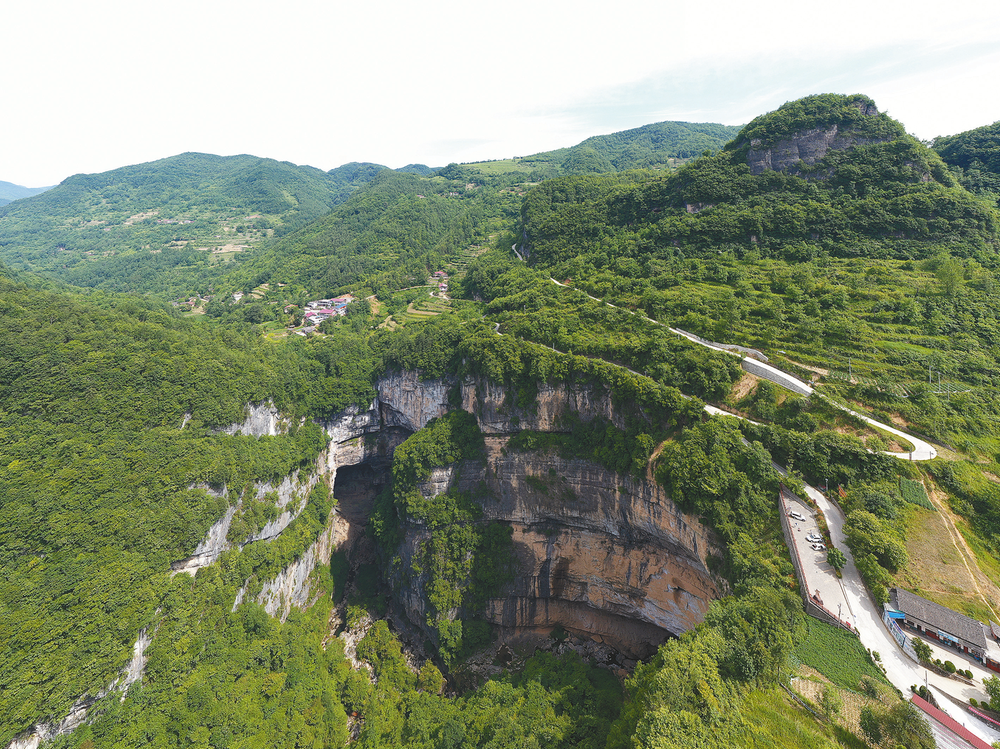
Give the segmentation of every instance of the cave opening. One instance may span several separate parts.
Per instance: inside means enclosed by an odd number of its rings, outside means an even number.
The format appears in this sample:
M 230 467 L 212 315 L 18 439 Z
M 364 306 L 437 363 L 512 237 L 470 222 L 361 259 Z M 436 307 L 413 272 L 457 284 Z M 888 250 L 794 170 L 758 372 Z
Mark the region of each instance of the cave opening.
M 391 482 L 391 460 L 375 459 L 358 464 L 338 467 L 335 478 L 333 494 L 337 501 L 339 513 L 353 524 L 365 524 L 371 514 L 376 496 Z

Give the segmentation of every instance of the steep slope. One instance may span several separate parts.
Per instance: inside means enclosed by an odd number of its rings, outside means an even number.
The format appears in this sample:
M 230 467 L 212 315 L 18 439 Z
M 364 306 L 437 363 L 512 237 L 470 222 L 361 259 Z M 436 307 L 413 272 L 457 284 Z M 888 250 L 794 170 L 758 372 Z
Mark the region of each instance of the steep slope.
M 397 450 L 392 473 L 400 526 L 397 548 L 391 548 L 397 537 L 383 533 L 387 555 L 401 558 L 393 585 L 406 616 L 436 644 L 446 662 L 458 655 L 463 635 L 450 633 L 457 621 L 483 619 L 498 627 L 505 640 L 544 636 L 558 626 L 611 647 L 631 658 L 648 657 L 665 638 L 692 629 L 703 619 L 711 602 L 721 594 L 720 582 L 707 570 L 708 556 L 722 554 L 717 538 L 694 517 L 682 511 L 647 473 L 631 474 L 586 457 L 563 454 L 556 447 L 572 423 L 621 423 L 635 416 L 633 404 L 616 403 L 609 386 L 581 381 L 538 383 L 537 397 L 523 408 L 511 407 L 512 394 L 506 385 L 480 377 L 421 381 L 413 371 L 383 376 L 378 385 L 382 425 L 404 425 L 415 434 Z M 506 545 L 497 540 L 487 561 L 474 550 L 467 580 L 461 579 L 462 572 L 438 566 L 433 560 L 446 533 L 452 545 L 460 543 L 455 529 L 466 523 L 481 529 L 498 525 L 509 530 L 512 559 L 507 582 L 487 584 L 479 570 L 499 566 Z M 429 471 L 408 495 L 404 468 L 415 456 L 436 455 L 443 445 L 450 459 L 430 458 Z M 451 436 L 444 435 L 444 420 L 458 415 L 472 424 L 470 434 L 481 433 L 482 451 L 463 449 L 455 430 L 460 419 L 452 419 Z M 450 514 L 447 525 L 440 522 L 442 509 L 456 502 L 476 509 L 463 521 Z M 443 604 L 440 591 L 445 584 L 468 590 L 453 610 Z M 460 400 L 462 411 L 456 412 L 448 400 Z M 548 450 L 531 444 L 552 441 Z

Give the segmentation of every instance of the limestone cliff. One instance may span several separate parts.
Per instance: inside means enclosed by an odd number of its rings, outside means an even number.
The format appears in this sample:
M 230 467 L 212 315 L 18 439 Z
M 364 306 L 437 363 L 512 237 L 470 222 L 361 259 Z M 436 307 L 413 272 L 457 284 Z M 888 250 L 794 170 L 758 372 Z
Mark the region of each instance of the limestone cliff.
M 812 167 L 832 150 L 843 150 L 880 141 L 874 139 L 861 137 L 849 130 L 842 130 L 836 123 L 826 127 L 814 128 L 796 134 L 767 147 L 763 146 L 759 140 L 751 141 L 747 159 L 752 174 L 759 174 L 768 170 L 798 173 L 803 166 Z
M 507 452 L 509 436 L 522 428 L 540 431 L 558 430 L 559 416 L 573 410 L 586 420 L 597 416 L 619 421 L 609 393 L 598 386 L 541 386 L 531 409 L 512 409 L 502 387 L 488 381 L 468 380 L 460 384 L 463 407 L 477 415 L 487 443 L 486 462 L 437 468 L 420 489 L 428 497 L 455 487 L 465 491 L 484 483 L 493 499 L 483 503 L 484 518 L 512 525 L 518 566 L 514 582 L 504 594 L 488 603 L 485 616 L 508 636 L 529 632 L 546 633 L 557 626 L 608 644 L 634 658 L 649 656 L 669 634 L 678 634 L 697 625 L 721 590 L 707 568 L 708 555 L 719 552 L 711 534 L 698 520 L 681 512 L 650 477 L 621 476 L 593 463 L 537 453 Z M 397 592 L 411 622 L 423 626 L 429 610 L 418 575 Z M 407 566 L 428 534 L 424 528 L 410 526 L 399 555 Z
M 328 563 L 333 550 L 356 539 L 367 518 L 374 485 L 386 482 L 393 450 L 403 439 L 456 406 L 475 414 L 488 443 L 485 463 L 438 468 L 421 489 L 428 495 L 484 483 L 495 499 L 483 505 L 484 519 L 511 524 L 519 568 L 512 586 L 487 606 L 486 617 L 508 634 L 549 630 L 557 625 L 607 643 L 634 657 L 648 655 L 665 636 L 685 631 L 700 622 L 720 590 L 707 567 L 707 556 L 718 552 L 711 534 L 696 519 L 682 514 L 652 479 L 618 475 L 595 464 L 546 454 L 507 452 L 507 442 L 518 430 L 557 431 L 561 416 L 572 411 L 585 420 L 600 417 L 622 425 L 608 391 L 597 385 L 539 384 L 535 401 L 527 408 L 514 408 L 504 386 L 481 378 L 421 380 L 416 372 L 387 373 L 377 384 L 378 397 L 367 409 L 351 408 L 322 424 L 331 442 L 309 475 L 288 477 L 277 486 L 260 486 L 257 491 L 278 491 L 282 506 L 298 507 L 292 499 L 305 496 L 318 479 L 338 486 L 340 504 L 323 535 L 309 551 L 276 578 L 266 582 L 257 599 L 271 614 L 284 618 L 292 605 L 306 606 L 310 599 L 308 579 L 315 565 Z M 213 561 L 223 549 L 232 509 L 217 524 L 193 557 L 175 566 L 188 571 Z M 248 408 L 246 421 L 230 431 L 257 435 L 278 433 L 287 422 L 278 412 L 255 406 Z M 418 578 L 397 590 L 398 599 L 411 623 L 426 627 L 427 604 Z M 400 554 L 406 564 L 427 535 L 423 528 L 409 527 Z M 257 536 L 266 540 L 279 534 L 295 514 L 286 513 Z

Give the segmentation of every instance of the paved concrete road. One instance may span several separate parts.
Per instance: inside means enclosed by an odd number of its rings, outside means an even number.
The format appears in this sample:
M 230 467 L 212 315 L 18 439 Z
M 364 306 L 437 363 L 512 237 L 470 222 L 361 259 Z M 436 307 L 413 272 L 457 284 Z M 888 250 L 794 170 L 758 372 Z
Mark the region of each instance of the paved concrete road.
M 806 535 L 814 534 L 821 537 L 815 511 L 808 505 L 796 499 L 783 500 L 784 512 L 794 511 L 806 518 L 803 522 L 789 517 L 794 547 L 791 551 L 797 554 L 802 563 L 804 585 L 810 597 L 819 597 L 818 603 L 843 621 L 853 626 L 852 610 L 844 587 L 832 566 L 826 561 L 827 550 L 817 551 L 812 548 L 812 542 L 806 540 Z
M 846 544 L 843 531 L 844 517 L 839 507 L 814 488 L 807 486 L 807 494 L 814 500 L 826 518 L 834 545 L 843 551 L 848 560 L 843 570 L 843 584 L 861 641 L 869 649 L 880 654 L 889 680 L 907 696 L 911 685 L 925 683 L 935 688 L 940 708 L 989 743 L 1000 740 L 1000 732 L 979 721 L 950 699 L 966 704 L 971 696 L 980 700 L 988 698 L 980 683 L 973 687 L 949 678 L 930 673 L 912 660 L 900 648 L 881 620 L 881 612 L 868 595 Z

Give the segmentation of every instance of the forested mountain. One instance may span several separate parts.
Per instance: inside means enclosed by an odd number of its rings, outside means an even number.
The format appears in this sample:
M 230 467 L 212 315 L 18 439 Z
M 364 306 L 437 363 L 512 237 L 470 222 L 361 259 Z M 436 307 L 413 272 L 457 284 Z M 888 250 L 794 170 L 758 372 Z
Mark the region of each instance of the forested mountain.
M 608 160 L 616 170 L 622 171 L 630 169 L 657 169 L 671 164 L 672 160 L 686 160 L 717 149 L 736 136 L 742 128 L 738 126 L 728 126 L 712 123 L 693 123 L 666 121 L 607 135 L 594 136 L 585 140 L 570 150 L 591 149 Z
M 0 207 L 10 202 L 21 198 L 28 197 L 41 193 L 50 188 L 46 187 L 40 188 L 28 188 L 8 182 L 0 181 Z
M 566 175 L 600 173 L 640 169 L 669 170 L 702 153 L 719 149 L 739 132 L 740 127 L 709 123 L 689 123 L 667 121 L 606 135 L 594 136 L 575 146 L 510 159 L 449 166 L 438 173 L 453 179 L 479 180 L 492 175 L 519 175 L 523 181 L 537 182 Z
M 972 192 L 989 197 L 1000 206 L 1000 122 L 955 135 L 936 138 L 932 147 L 955 172 L 960 183 Z
M 118 291 L 152 292 L 169 295 L 204 292 L 224 269 L 216 265 L 253 249 L 263 241 L 304 226 L 330 210 L 381 169 L 376 165 L 349 165 L 328 173 L 313 168 L 249 156 L 218 157 L 206 154 L 191 153 L 93 175 L 75 175 L 45 193 L 0 209 L 0 258 L 13 267 L 43 272 L 72 284 Z
M 995 205 L 965 189 L 943 161 L 862 96 L 821 95 L 790 103 L 742 128 L 664 122 L 525 159 L 397 170 L 354 162 L 327 172 L 260 159 L 189 154 L 101 175 L 75 176 L 51 191 L 0 210 L 1 241 L 0 294 L 0 746 L 36 735 L 48 747 L 538 747 L 602 749 L 862 747 L 877 734 L 912 749 L 933 747 L 931 735 L 856 637 L 806 619 L 778 514 L 778 486 L 839 485 L 849 547 L 874 597 L 950 566 L 920 559 L 933 544 L 934 507 L 951 508 L 983 587 L 1000 583 L 1000 413 L 1000 239 Z M 756 352 L 813 384 L 822 396 L 801 397 L 748 373 L 737 358 L 674 333 L 675 327 Z M 172 296 L 193 289 L 211 297 L 205 315 L 187 316 L 158 301 L 96 289 L 81 293 L 45 288 L 26 267 L 79 284 Z M 941 457 L 925 464 L 897 459 L 907 447 L 837 406 L 842 403 L 938 441 Z M 922 593 L 985 618 L 989 600 L 936 577 Z M 303 327 L 305 302 L 347 293 L 346 315 Z M 209 250 L 240 242 L 250 247 L 237 262 L 213 267 Z M 809 711 L 785 694 L 818 682 Z M 748 418 L 708 417 L 706 402 Z
M 820 254 L 867 257 L 926 257 L 944 244 L 955 254 L 995 253 L 999 222 L 997 210 L 960 187 L 937 155 L 906 134 L 901 125 L 879 112 L 867 98 L 818 96 L 794 102 L 753 121 L 718 154 L 703 157 L 675 173 L 654 180 L 630 175 L 552 180 L 535 190 L 525 203 L 523 222 L 530 244 L 540 260 L 550 262 L 592 252 L 646 258 L 649 248 L 671 248 L 688 255 L 714 254 L 721 250 L 741 253 L 753 249 L 765 256 L 805 259 Z M 614 246 L 607 245 L 607 232 L 615 233 Z
M 472 244 L 484 243 L 490 234 L 508 225 L 519 209 L 519 196 L 515 181 L 508 178 L 492 178 L 473 183 L 385 170 L 343 205 L 307 227 L 272 243 L 265 251 L 241 266 L 229 281 L 233 286 L 248 291 L 262 283 L 274 282 L 298 285 L 319 296 L 349 287 L 365 288 L 382 296 L 409 285 L 423 284 L 429 271 Z
M 484 244 L 490 235 L 509 226 L 519 207 L 525 175 L 518 169 L 502 169 L 506 162 L 489 162 L 481 164 L 451 165 L 440 170 L 380 172 L 362 193 L 310 226 L 273 244 L 260 256 L 245 264 L 230 280 L 233 287 L 248 291 L 261 283 L 274 282 L 297 284 L 319 295 L 356 285 L 382 293 L 416 283 L 426 276 L 427 270 L 453 258 L 468 246 Z M 574 172 L 564 164 L 576 164 L 581 171 L 613 172 L 643 167 L 657 168 L 719 146 L 740 129 L 719 125 L 666 122 L 590 139 L 573 148 L 525 159 L 543 161 L 558 158 L 564 162 L 558 173 Z M 603 163 L 600 169 L 583 168 L 592 156 Z

